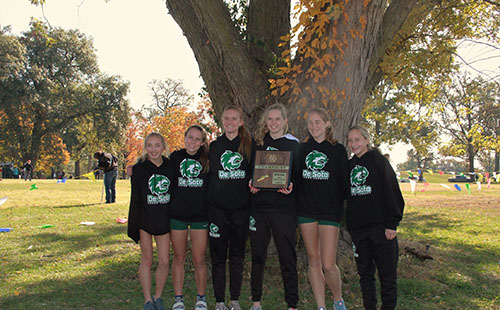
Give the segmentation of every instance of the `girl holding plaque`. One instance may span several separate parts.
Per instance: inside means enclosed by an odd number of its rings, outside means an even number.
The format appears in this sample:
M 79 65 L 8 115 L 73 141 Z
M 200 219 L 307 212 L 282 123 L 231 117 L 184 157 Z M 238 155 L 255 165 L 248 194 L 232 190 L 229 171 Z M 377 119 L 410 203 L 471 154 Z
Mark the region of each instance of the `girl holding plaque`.
M 230 300 L 229 309 L 234 310 L 240 310 L 239 299 L 242 281 L 246 240 L 248 235 L 248 230 L 250 202 L 250 196 L 247 185 L 250 178 L 250 159 L 252 152 L 252 140 L 250 135 L 244 127 L 243 112 L 239 107 L 231 106 L 225 108 L 222 115 L 222 126 L 225 132 L 210 144 L 209 159 L 209 181 L 207 193 L 209 228 L 209 245 L 212 264 L 212 279 L 216 304 L 215 310 L 228 310 L 224 302 L 226 282 L 226 262 L 229 256 L 229 276 Z
M 251 282 L 251 289 L 253 304 L 250 310 L 261 310 L 261 304 L 263 277 L 269 243 L 272 235 L 275 242 L 278 253 L 285 293 L 285 299 L 290 309 L 296 309 L 298 301 L 298 278 L 296 264 L 296 254 L 295 250 L 296 240 L 296 209 L 292 182 L 286 187 L 278 189 L 257 189 L 257 180 L 250 180 L 249 185 L 252 195 L 252 203 L 249 229 L 250 233 L 252 259 Z M 298 146 L 298 139 L 290 134 L 286 134 L 288 128 L 287 121 L 287 113 L 285 107 L 280 104 L 273 104 L 266 109 L 261 119 L 256 135 L 256 150 L 292 151 L 292 156 Z
M 372 146 L 370 137 L 366 129 L 360 126 L 353 126 L 348 133 L 348 146 L 354 155 L 349 161 L 350 179 L 350 187 L 346 212 L 346 222 L 352 238 L 354 251 L 365 309 L 377 309 L 377 303 L 375 277 L 375 270 L 378 269 L 381 291 L 382 309 L 395 309 L 397 298 L 397 272 L 398 254 L 397 227 L 403 216 L 404 202 L 395 173 L 387 159 L 377 149 Z
M 190 235 L 192 256 L 195 269 L 194 275 L 197 291 L 196 310 L 206 310 L 207 306 L 205 293 L 206 291 L 207 273 L 205 257 L 208 240 L 208 222 L 207 207 L 205 201 L 205 195 L 207 186 L 208 164 L 208 151 L 207 132 L 199 125 L 192 125 L 185 131 L 185 148 L 174 152 L 169 156 L 174 171 L 173 186 L 173 195 L 170 208 L 171 228 L 171 240 L 174 253 L 172 265 L 172 279 L 174 291 L 174 299 L 173 310 L 185 310 L 183 288 L 185 271 L 184 266 L 186 258 L 188 234 Z
M 132 168 L 131 185 L 131 196 L 128 221 L 128 236 L 136 242 L 140 242 L 141 256 L 141 262 L 139 268 L 139 277 L 145 299 L 144 310 L 150 310 L 165 309 L 161 297 L 169 272 L 170 220 L 168 216 L 168 209 L 170 202 L 172 176 L 169 160 L 162 155 L 168 149 L 164 137 L 157 133 L 150 133 L 144 140 L 143 154 Z M 155 241 L 158 255 L 158 264 L 155 275 L 156 281 L 154 297 L 151 296 L 151 270 L 153 258 L 153 237 Z
M 336 264 L 336 256 L 340 227 L 343 211 L 343 202 L 346 196 L 347 184 L 347 153 L 345 147 L 335 140 L 329 115 L 324 109 L 316 108 L 309 111 L 307 121 L 307 126 L 310 136 L 306 142 L 301 143 L 298 156 L 298 163 L 301 174 L 300 182 L 297 186 L 297 211 L 299 225 L 308 256 L 308 276 L 318 309 L 319 310 L 327 310 L 325 299 L 325 286 L 327 285 L 333 294 L 333 310 L 346 310 L 342 296 L 340 271 Z

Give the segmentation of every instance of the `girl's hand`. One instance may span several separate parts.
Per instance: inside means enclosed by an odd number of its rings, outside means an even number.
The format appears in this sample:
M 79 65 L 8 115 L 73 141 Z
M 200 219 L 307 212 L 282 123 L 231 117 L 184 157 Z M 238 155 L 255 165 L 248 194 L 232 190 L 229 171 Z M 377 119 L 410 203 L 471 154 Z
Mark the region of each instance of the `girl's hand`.
M 126 174 L 130 177 L 131 177 L 133 173 L 132 172 L 133 165 L 128 165 L 126 168 Z
M 287 195 L 291 193 L 293 189 L 293 183 L 291 182 L 288 188 L 282 188 L 277 191 L 281 193 Z
M 387 239 L 387 240 L 391 240 L 395 238 L 397 236 L 397 232 L 396 230 L 388 229 L 386 227 L 385 231 L 385 235 Z
M 250 179 L 248 185 L 252 194 L 254 194 L 258 192 L 260 190 L 257 188 L 252 186 L 252 179 Z

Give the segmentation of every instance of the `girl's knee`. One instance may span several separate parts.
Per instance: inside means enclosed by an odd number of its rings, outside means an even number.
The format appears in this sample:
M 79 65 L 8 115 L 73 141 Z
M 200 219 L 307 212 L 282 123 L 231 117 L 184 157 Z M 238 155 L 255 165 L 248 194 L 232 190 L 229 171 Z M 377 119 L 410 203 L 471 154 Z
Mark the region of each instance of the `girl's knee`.
M 141 258 L 141 265 L 148 267 L 151 267 L 153 262 L 153 257 L 148 255 L 142 255 Z
M 180 255 L 174 254 L 173 259 L 173 263 L 177 265 L 183 265 L 185 264 L 186 256 L 185 254 L 178 254 Z
M 160 258 L 158 261 L 158 267 L 163 268 L 164 268 L 168 269 L 169 267 L 169 258 L 167 257 L 163 258 Z
M 308 255 L 308 263 L 310 267 L 316 268 L 320 268 L 322 265 L 319 255 Z
M 339 272 L 338 266 L 334 263 L 328 263 L 323 265 L 323 269 L 326 274 L 335 274 Z
M 205 258 L 204 256 L 199 256 L 201 257 L 193 257 L 193 263 L 196 268 L 202 267 L 206 265 Z

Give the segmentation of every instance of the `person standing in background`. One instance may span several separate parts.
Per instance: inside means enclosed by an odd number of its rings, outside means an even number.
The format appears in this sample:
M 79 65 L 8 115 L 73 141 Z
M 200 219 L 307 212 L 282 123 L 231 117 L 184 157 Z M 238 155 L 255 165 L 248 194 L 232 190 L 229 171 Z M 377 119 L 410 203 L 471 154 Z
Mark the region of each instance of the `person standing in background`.
M 118 161 L 117 157 L 110 153 L 106 153 L 99 151 L 94 154 L 94 159 L 98 160 L 98 168 L 104 171 L 104 180 L 106 203 L 114 203 L 116 196 L 116 191 L 115 186 L 118 173 Z
M 30 182 L 32 179 L 33 167 L 31 163 L 31 160 L 28 159 L 26 163 L 23 166 L 24 178 L 26 182 L 29 177 Z

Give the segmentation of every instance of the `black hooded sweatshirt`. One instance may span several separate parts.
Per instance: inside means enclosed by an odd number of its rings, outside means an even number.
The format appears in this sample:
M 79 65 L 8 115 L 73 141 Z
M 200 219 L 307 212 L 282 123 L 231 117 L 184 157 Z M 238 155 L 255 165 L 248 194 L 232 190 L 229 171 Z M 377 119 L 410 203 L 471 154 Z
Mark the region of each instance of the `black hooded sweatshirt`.
M 207 200 L 209 205 L 221 209 L 234 209 L 249 208 L 250 193 L 248 183 L 250 176 L 250 170 L 249 159 L 245 157 L 237 151 L 240 144 L 241 138 L 237 135 L 233 140 L 229 140 L 224 133 L 210 144 L 209 159 L 209 181 L 207 193 Z
M 318 144 L 311 136 L 307 141 L 301 144 L 299 150 L 297 158 L 297 163 L 301 176 L 297 185 L 297 215 L 322 220 L 334 221 L 340 223 L 342 219 L 344 198 L 346 199 L 348 182 L 348 162 L 346 149 L 342 144 L 338 143 L 334 145 L 326 140 Z
M 128 236 L 136 242 L 140 240 L 139 233 L 139 228 L 152 235 L 162 235 L 170 232 L 170 220 L 168 216 L 168 209 L 170 201 L 172 181 L 172 171 L 169 160 L 164 156 L 162 165 L 158 167 L 147 159 L 142 162 L 135 164 L 132 169 L 131 186 L 131 198 L 129 210 L 128 225 Z
M 377 150 L 370 150 L 360 157 L 354 156 L 349 160 L 349 176 L 350 184 L 346 214 L 347 227 L 351 230 L 361 230 L 373 226 L 380 225 L 386 228 L 395 230 L 402 218 L 404 207 L 404 202 L 395 173 L 387 159 Z
M 263 145 L 257 145 L 254 150 L 267 150 L 290 151 L 292 152 L 291 163 L 292 167 L 291 176 L 291 181 L 294 187 L 291 193 L 287 195 L 278 192 L 277 189 L 262 189 L 251 196 L 252 206 L 252 210 L 264 212 L 271 212 L 281 210 L 285 207 L 295 213 L 296 211 L 296 200 L 295 196 L 296 188 L 296 180 L 297 172 L 294 161 L 299 144 L 297 138 L 289 134 L 283 136 L 277 139 L 273 139 L 267 132 L 263 140 Z M 255 156 L 253 156 L 252 163 Z
M 207 221 L 207 207 L 205 199 L 205 195 L 207 187 L 208 172 L 204 172 L 204 168 L 200 160 L 200 151 L 193 155 L 189 155 L 184 148 L 170 154 L 170 161 L 172 165 L 174 177 L 173 179 L 172 198 L 169 213 L 171 217 L 182 221 L 197 222 Z

